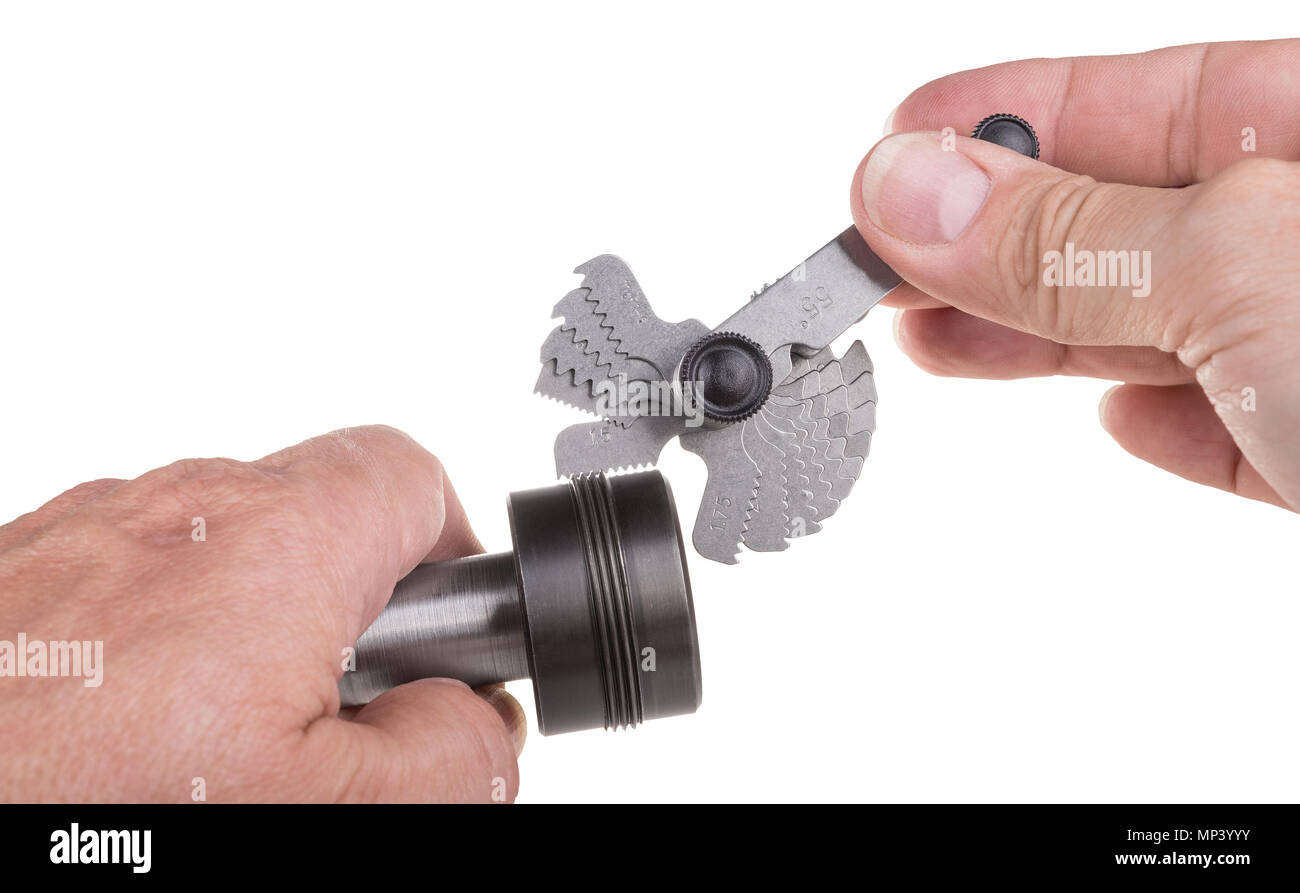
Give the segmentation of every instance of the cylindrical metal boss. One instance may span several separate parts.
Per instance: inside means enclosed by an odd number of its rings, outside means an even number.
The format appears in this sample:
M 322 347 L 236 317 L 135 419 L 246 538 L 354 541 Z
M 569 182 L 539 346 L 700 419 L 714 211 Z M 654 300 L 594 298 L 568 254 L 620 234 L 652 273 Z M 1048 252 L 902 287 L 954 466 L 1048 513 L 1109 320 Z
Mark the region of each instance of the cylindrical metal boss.
M 652 471 L 607 477 L 601 474 L 583 475 L 560 485 L 513 493 L 507 500 L 514 551 L 422 565 L 399 582 L 387 607 L 356 643 L 353 668 L 338 683 L 344 706 L 364 704 L 388 688 L 416 679 L 437 676 L 459 679 L 473 686 L 532 678 L 540 732 L 547 734 L 601 727 L 609 729 L 636 725 L 643 720 L 694 712 L 702 697 L 699 651 L 684 546 L 670 488 L 660 472 Z

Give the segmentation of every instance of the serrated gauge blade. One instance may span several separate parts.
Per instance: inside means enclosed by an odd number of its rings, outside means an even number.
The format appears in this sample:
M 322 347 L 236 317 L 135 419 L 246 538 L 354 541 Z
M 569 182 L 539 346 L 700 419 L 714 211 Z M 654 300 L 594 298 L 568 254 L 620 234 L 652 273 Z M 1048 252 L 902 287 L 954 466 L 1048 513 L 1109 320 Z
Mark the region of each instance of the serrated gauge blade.
M 566 427 L 557 437 L 554 450 L 557 476 L 569 476 L 591 471 L 611 471 L 655 464 L 666 443 L 687 429 L 682 418 L 666 416 L 631 418 L 625 426 L 610 418 Z
M 756 495 L 758 468 L 745 452 L 742 441 L 743 425 L 732 425 L 725 428 L 702 430 L 683 435 L 680 439 L 682 447 L 704 458 L 708 477 L 693 531 L 692 542 L 703 557 L 727 564 L 736 564 L 747 518 L 752 510 Z
M 742 446 L 758 468 L 757 493 L 753 510 L 742 534 L 742 543 L 753 551 L 781 551 L 789 547 L 786 538 L 788 524 L 788 501 L 784 477 L 785 451 L 780 444 L 780 433 L 772 428 L 761 411 L 743 423 Z
M 680 436 L 682 447 L 704 459 L 708 476 L 691 539 L 703 557 L 732 565 L 742 547 L 758 552 L 788 549 L 788 540 L 818 532 L 823 522 L 837 511 L 862 470 L 874 426 L 876 394 L 871 359 L 859 340 L 838 359 L 828 344 L 901 281 L 850 229 L 754 298 L 713 332 L 731 332 L 758 342 L 768 357 L 773 385 L 758 412 L 741 422 L 695 427 L 694 407 L 677 407 L 678 414 L 647 414 L 631 409 L 640 402 L 627 395 L 610 404 L 611 386 L 662 385 L 675 378 L 684 353 L 711 331 L 697 320 L 669 323 L 656 316 L 629 267 L 615 255 L 601 255 L 576 268 L 584 281 L 557 303 L 554 314 L 563 320 L 543 344 L 537 392 L 600 417 L 595 421 L 569 426 L 555 440 L 555 460 L 559 476 L 634 468 L 656 464 L 667 441 Z
M 872 251 L 855 228 L 850 227 L 791 271 L 760 293 L 714 330 L 734 332 L 747 336 L 771 351 L 784 344 L 796 344 L 815 350 L 825 347 L 837 336 L 859 320 L 879 301 L 902 282 L 901 277 Z
M 599 319 L 599 325 L 621 353 L 647 362 L 657 370 L 659 380 L 666 380 L 672 375 L 683 353 L 697 340 L 709 331 L 699 320 L 690 319 L 677 323 L 665 322 L 654 313 L 635 278 L 625 262 L 613 255 L 601 255 L 576 268 L 575 272 L 584 275 L 583 287 L 589 290 L 586 299 Z

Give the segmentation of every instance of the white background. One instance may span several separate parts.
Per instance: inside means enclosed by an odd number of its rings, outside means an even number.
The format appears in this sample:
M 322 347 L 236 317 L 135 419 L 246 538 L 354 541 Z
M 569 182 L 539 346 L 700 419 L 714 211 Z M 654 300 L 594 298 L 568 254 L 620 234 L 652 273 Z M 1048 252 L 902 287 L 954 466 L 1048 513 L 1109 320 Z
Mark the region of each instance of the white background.
M 913 87 L 952 71 L 1023 57 L 1129 52 L 1200 40 L 1287 36 L 1279 11 L 1131 4 L 853 3 L 580 5 L 231 3 L 7 4 L 0 15 L 0 403 L 1 517 L 8 520 L 83 479 L 132 476 L 185 455 L 252 457 L 332 428 L 379 421 L 403 428 L 444 458 L 487 546 L 506 548 L 505 494 L 552 481 L 551 438 L 578 415 L 530 393 L 553 304 L 579 280 L 569 270 L 603 251 L 627 258 L 661 317 L 716 322 L 847 224 L 849 179 L 892 109 Z M 1103 382 L 1057 379 L 1004 383 L 936 379 L 914 368 L 894 345 L 883 307 L 854 329 L 873 354 L 881 398 L 874 450 L 854 495 L 822 533 L 777 556 L 746 553 L 734 568 L 691 557 L 706 688 L 700 712 L 622 732 L 531 738 L 523 755 L 521 800 L 1294 801 L 1300 794 L 1300 518 L 1191 484 L 1133 460 L 1103 434 L 1095 416 Z M 702 466 L 673 444 L 663 460 L 689 525 L 703 480 Z M 532 713 L 528 683 L 510 686 Z

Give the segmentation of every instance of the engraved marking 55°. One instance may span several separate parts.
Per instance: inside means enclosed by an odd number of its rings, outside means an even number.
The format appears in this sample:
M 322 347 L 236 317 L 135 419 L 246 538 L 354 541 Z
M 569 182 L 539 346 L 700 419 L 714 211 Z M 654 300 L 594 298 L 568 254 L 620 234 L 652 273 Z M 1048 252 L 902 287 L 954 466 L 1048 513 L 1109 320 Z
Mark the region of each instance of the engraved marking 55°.
M 807 329 L 814 320 L 821 316 L 822 311 L 834 303 L 825 286 L 818 285 L 812 292 L 801 299 L 798 305 L 804 317 L 799 324 L 802 329 Z

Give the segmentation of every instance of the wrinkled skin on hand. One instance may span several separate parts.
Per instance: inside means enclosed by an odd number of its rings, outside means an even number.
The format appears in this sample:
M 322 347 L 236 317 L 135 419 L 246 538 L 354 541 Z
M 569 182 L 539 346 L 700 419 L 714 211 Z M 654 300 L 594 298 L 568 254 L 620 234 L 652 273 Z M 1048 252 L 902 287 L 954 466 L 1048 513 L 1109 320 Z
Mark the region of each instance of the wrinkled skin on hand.
M 340 715 L 337 682 L 343 671 L 344 652 L 381 611 L 397 581 L 419 563 L 482 551 L 439 462 L 404 433 L 376 426 L 334 432 L 249 463 L 223 459 L 186 459 L 129 481 L 99 480 L 78 486 L 0 529 L 0 639 L 103 640 L 102 684 L 87 688 L 81 678 L 0 678 L 0 798 L 19 801 L 191 801 L 199 778 L 208 802 L 277 801 L 513 800 L 518 786 L 517 753 L 524 736 L 520 707 L 499 687 L 477 694 L 455 680 L 423 680 L 391 690 L 364 708 Z
M 1101 422 L 1122 447 L 1142 459 L 1194 481 L 1295 510 L 1300 507 L 1300 129 L 1294 111 L 1300 84 L 1300 40 L 1181 46 L 1139 55 L 1013 62 L 941 78 L 914 91 L 889 119 L 888 132 L 859 167 L 850 196 L 855 222 L 870 245 L 908 281 L 885 301 L 901 309 L 894 326 L 900 345 L 920 366 L 937 374 L 995 379 L 1062 374 L 1120 380 L 1102 399 Z M 1072 250 L 1150 252 L 1150 294 L 1126 285 L 1046 282 L 1044 258 Z M 1041 162 L 980 141 L 957 137 L 989 112 L 1013 112 L 1032 122 L 1042 139 Z M 952 127 L 947 147 L 940 133 Z

